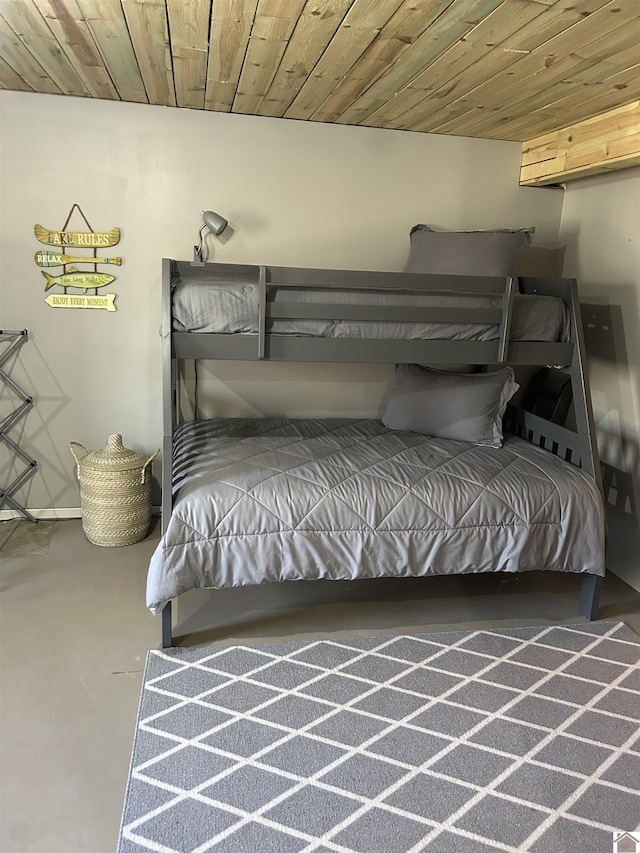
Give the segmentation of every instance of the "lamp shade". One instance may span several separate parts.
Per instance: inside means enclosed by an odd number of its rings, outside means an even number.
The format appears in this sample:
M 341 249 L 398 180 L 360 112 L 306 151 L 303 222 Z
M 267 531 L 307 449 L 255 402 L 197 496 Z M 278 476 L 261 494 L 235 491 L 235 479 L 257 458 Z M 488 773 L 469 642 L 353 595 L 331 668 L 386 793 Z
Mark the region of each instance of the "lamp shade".
M 228 225 L 228 221 L 214 211 L 208 210 L 206 211 L 202 211 L 202 216 L 204 224 L 206 225 L 213 234 L 218 235 L 222 233 Z

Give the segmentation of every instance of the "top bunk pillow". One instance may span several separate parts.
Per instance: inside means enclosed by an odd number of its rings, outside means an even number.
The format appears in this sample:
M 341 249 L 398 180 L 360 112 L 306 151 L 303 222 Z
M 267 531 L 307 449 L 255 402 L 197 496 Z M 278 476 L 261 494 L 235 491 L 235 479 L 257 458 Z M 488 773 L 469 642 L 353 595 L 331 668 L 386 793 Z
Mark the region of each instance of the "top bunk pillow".
M 501 447 L 503 438 L 502 419 L 508 402 L 520 386 L 515 382 L 513 368 L 507 367 L 486 373 L 466 374 L 441 371 L 415 364 L 397 364 L 395 371 L 395 385 L 382 420 L 388 429 L 413 432 L 492 447 Z
M 413 227 L 410 233 L 410 254 L 404 272 L 431 274 L 516 277 L 523 255 L 530 244 L 535 227 L 469 231 L 435 231 L 429 226 L 420 224 Z

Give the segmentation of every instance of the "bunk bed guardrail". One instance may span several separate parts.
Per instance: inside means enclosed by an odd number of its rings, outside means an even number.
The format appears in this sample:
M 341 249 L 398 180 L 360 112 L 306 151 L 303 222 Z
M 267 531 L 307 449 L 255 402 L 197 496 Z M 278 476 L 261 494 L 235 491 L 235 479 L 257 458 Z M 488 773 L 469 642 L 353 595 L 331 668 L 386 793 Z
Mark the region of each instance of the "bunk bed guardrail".
M 545 343 L 509 340 L 514 284 L 513 278 L 433 275 L 405 273 L 310 269 L 269 266 L 260 266 L 256 282 L 259 288 L 257 333 L 230 334 L 173 332 L 175 357 L 190 359 L 216 359 L 385 363 L 398 362 L 493 364 L 543 364 L 546 357 L 554 364 L 570 363 L 573 347 L 568 342 Z M 404 324 L 424 322 L 434 323 L 484 324 L 498 327 L 497 340 L 383 339 L 319 337 L 271 334 L 270 322 L 281 319 L 347 321 Z M 331 290 L 393 294 L 398 293 L 487 297 L 499 304 L 492 308 L 395 306 L 337 304 L 330 299 Z M 327 296 L 327 301 L 275 303 L 272 298 L 275 291 L 284 288 L 299 290 L 306 289 Z M 167 261 L 168 288 L 176 275 L 192 272 L 189 262 Z M 228 268 L 234 266 L 210 264 L 209 267 Z

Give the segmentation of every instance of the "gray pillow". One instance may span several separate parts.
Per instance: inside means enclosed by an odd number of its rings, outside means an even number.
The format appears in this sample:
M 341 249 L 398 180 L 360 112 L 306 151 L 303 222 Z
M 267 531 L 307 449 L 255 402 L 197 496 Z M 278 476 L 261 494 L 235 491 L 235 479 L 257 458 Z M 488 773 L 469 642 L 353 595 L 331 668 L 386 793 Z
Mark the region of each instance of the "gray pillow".
M 410 255 L 404 271 L 429 274 L 496 276 L 517 276 L 520 262 L 531 241 L 535 228 L 504 229 L 469 231 L 435 231 L 429 226 L 420 224 L 413 227 L 410 233 Z
M 502 420 L 507 403 L 519 387 L 514 380 L 514 371 L 508 367 L 485 373 L 465 374 L 435 370 L 415 364 L 397 364 L 395 371 L 395 385 L 382 420 L 385 426 L 394 430 L 403 430 L 493 447 L 502 447 Z

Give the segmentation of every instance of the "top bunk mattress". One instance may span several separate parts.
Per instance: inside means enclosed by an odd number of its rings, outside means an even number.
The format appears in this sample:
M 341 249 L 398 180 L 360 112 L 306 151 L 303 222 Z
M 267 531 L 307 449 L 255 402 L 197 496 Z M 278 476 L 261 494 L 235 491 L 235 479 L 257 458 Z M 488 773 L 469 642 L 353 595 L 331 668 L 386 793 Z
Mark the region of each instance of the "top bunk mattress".
M 257 334 L 259 330 L 259 301 L 258 266 L 216 265 L 215 270 L 192 268 L 187 275 L 179 274 L 172 279 L 172 328 L 176 333 Z M 494 341 L 498 339 L 498 325 L 481 323 L 421 322 L 382 322 L 321 319 L 292 319 L 272 319 L 268 324 L 269 334 L 337 338 Z M 373 289 L 356 291 L 337 288 L 316 289 L 274 286 L 269 286 L 269 300 L 276 304 L 295 303 L 429 308 L 460 308 L 495 309 L 500 307 L 500 298 L 483 295 L 377 291 Z M 509 340 L 535 342 L 565 342 L 570 340 L 570 326 L 567 308 L 561 299 L 549 296 L 514 293 Z

